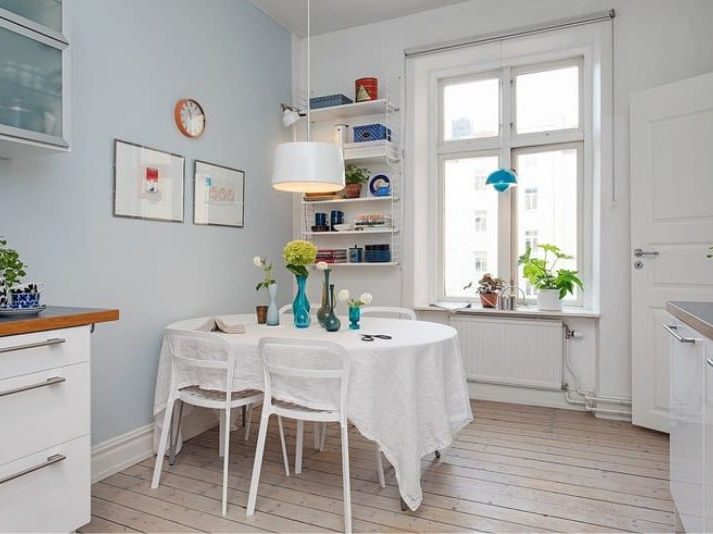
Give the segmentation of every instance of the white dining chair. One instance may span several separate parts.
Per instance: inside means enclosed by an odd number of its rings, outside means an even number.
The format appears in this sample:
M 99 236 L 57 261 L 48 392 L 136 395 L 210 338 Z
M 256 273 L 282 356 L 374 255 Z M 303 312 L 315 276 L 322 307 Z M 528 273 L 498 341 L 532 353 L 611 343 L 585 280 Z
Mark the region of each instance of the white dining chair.
M 159 485 L 168 439 L 171 431 L 174 403 L 179 402 L 221 411 L 221 437 L 220 452 L 224 459 L 223 465 L 222 514 L 227 515 L 227 490 L 229 457 L 230 415 L 232 409 L 260 404 L 263 400 L 263 393 L 256 390 L 231 391 L 235 369 L 235 355 L 227 341 L 218 336 L 208 333 L 196 332 L 192 333 L 168 334 L 166 340 L 169 349 L 171 370 L 169 394 L 151 486 L 153 490 Z M 179 366 L 185 371 L 213 370 L 224 374 L 223 386 L 219 389 L 202 389 L 195 385 L 180 387 L 178 373 Z M 289 473 L 288 460 L 281 421 L 278 419 L 286 472 Z M 250 429 L 248 420 L 246 434 Z
M 397 307 L 366 306 L 361 309 L 361 316 L 372 315 L 385 316 L 395 315 L 400 318 L 405 318 L 409 320 L 417 320 L 416 314 L 412 309 Z
M 257 493 L 269 419 L 272 414 L 297 420 L 298 432 L 305 420 L 319 423 L 338 422 L 341 428 L 345 532 L 351 533 L 351 512 L 347 408 L 349 373 L 349 354 L 341 345 L 327 341 L 301 340 L 282 338 L 262 338 L 259 343 L 259 353 L 263 364 L 264 380 L 264 399 L 253 470 L 249 491 L 246 515 L 251 517 L 255 512 Z M 309 394 L 310 386 L 319 390 L 325 398 L 317 400 L 305 399 Z M 280 398 L 294 398 L 294 388 L 299 388 L 300 404 L 285 402 Z M 301 363 L 294 355 L 300 348 L 310 357 Z
M 293 312 L 293 305 L 291 304 L 287 304 L 282 306 L 279 310 L 279 315 L 292 314 Z

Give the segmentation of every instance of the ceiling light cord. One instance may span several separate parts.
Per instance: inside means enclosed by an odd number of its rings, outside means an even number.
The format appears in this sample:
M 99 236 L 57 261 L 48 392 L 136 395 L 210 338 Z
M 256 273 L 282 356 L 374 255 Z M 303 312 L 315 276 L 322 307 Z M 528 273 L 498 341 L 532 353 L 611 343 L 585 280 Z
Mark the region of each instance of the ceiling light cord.
M 310 142 L 311 130 L 311 121 L 310 117 L 311 99 L 311 56 L 311 45 L 310 41 L 311 27 L 311 0 L 307 0 L 307 66 L 306 70 L 307 74 L 307 112 L 306 116 L 307 122 L 307 141 Z

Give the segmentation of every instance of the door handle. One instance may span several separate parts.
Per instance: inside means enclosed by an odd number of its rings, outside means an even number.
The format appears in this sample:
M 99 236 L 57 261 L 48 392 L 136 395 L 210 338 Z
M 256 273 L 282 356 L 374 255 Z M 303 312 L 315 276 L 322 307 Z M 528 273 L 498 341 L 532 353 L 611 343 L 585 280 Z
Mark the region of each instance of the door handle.
M 678 327 L 675 325 L 671 325 L 663 324 L 663 328 L 669 332 L 675 339 L 682 343 L 695 343 L 697 339 L 693 338 L 683 337 L 676 331 Z
M 659 251 L 646 251 L 640 248 L 636 248 L 633 252 L 634 256 L 638 258 L 645 257 L 655 257 L 659 255 Z

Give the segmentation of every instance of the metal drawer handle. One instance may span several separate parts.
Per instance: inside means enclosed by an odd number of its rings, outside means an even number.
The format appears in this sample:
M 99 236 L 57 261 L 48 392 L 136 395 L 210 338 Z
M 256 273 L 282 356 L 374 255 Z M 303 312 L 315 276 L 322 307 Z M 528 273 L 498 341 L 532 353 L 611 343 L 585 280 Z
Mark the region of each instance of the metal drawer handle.
M 26 391 L 57 384 L 62 383 L 66 381 L 65 377 L 56 376 L 48 378 L 44 381 L 15 388 L 3 391 L 0 391 L 0 397 L 7 396 Z
M 60 454 L 56 454 L 49 457 L 43 462 L 13 474 L 0 479 L 0 485 L 28 474 L 39 470 L 62 461 L 68 458 L 64 455 Z
M 678 327 L 675 325 L 670 325 L 664 324 L 663 326 L 665 330 L 666 330 L 677 340 L 682 343 L 695 343 L 697 339 L 691 338 L 683 337 L 676 331 Z
M 56 345 L 65 343 L 67 339 L 61 338 L 50 338 L 45 341 L 30 343 L 22 345 L 11 346 L 11 347 L 0 348 L 0 353 L 4 353 L 22 350 L 39 347 Z
M 706 361 L 707 364 L 713 367 L 713 360 L 711 358 L 707 358 Z

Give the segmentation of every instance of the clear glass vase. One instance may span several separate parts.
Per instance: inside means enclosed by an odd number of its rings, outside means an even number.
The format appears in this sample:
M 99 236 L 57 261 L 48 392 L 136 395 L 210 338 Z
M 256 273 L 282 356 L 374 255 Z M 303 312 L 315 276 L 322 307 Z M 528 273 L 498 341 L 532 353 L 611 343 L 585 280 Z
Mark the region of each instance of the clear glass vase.
M 310 307 L 306 292 L 306 288 L 307 276 L 296 275 L 296 279 L 298 288 L 297 293 L 293 302 L 293 318 L 295 327 L 300 328 L 306 328 L 310 326 L 311 319 L 310 316 Z
M 276 283 L 273 283 L 268 286 L 268 293 L 270 301 L 267 312 L 266 323 L 269 326 L 275 326 L 279 325 L 279 310 L 277 304 L 277 291 L 278 287 Z

